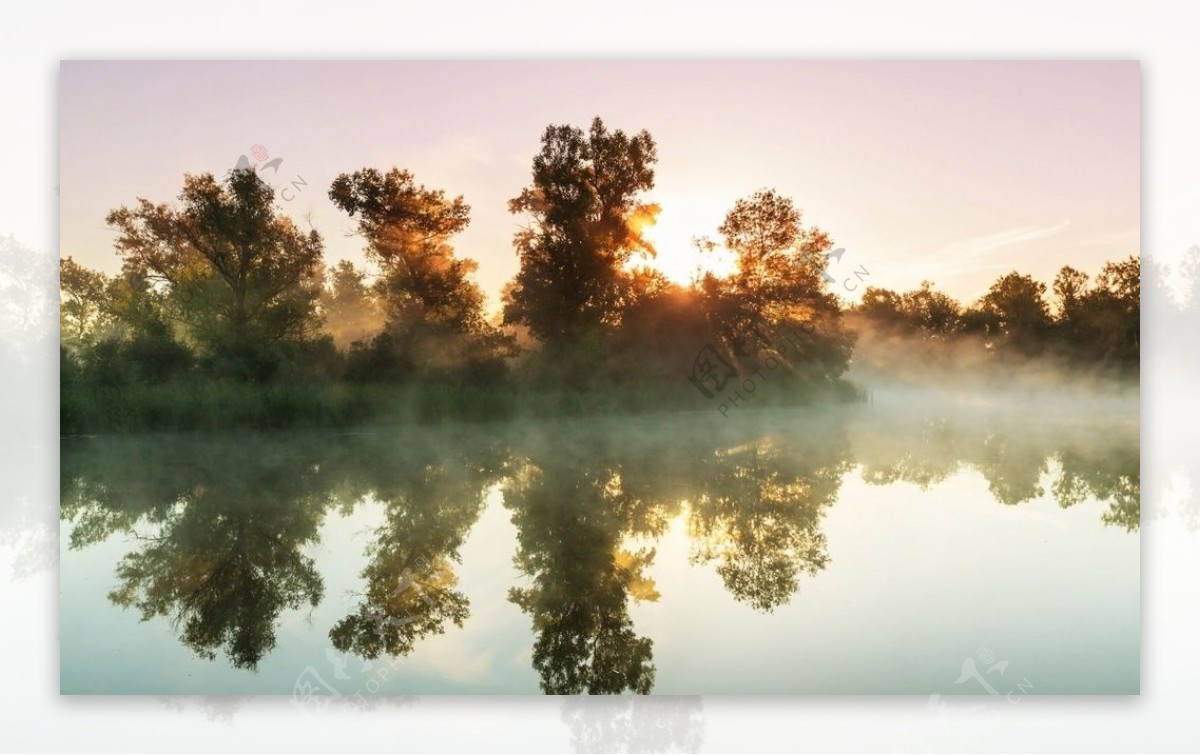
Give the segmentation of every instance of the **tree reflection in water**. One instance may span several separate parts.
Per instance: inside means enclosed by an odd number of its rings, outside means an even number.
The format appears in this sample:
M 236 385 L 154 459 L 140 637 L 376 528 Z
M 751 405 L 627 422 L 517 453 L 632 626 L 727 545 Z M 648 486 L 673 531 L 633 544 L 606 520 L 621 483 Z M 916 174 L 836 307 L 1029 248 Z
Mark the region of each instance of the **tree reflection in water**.
M 62 517 L 77 522 L 70 539 L 72 549 L 105 539 L 116 530 L 132 534 L 140 545 L 117 563 L 118 585 L 108 596 L 118 606 L 137 608 L 143 620 L 167 616 L 178 629 L 182 642 L 203 657 L 212 658 L 221 648 L 235 667 L 253 669 L 275 645 L 275 624 L 280 611 L 318 605 L 325 588 L 312 558 L 301 553 L 302 547 L 315 542 L 328 500 L 326 475 L 322 475 L 314 449 L 293 444 L 259 447 L 252 463 L 246 463 L 246 447 L 220 442 L 158 439 L 145 442 L 112 440 L 100 445 L 99 451 L 75 456 L 64 447 Z
M 630 613 L 633 603 L 658 601 L 662 589 L 653 578 L 657 543 L 675 521 L 687 532 L 693 564 L 715 569 L 732 598 L 764 614 L 797 599 L 805 578 L 817 578 L 830 560 L 821 522 L 853 470 L 872 486 L 908 482 L 926 490 L 967 469 L 980 473 L 997 502 L 1012 507 L 1049 495 L 1062 508 L 1102 504 L 1101 522 L 1134 533 L 1140 521 L 1140 476 L 1137 423 L 1116 418 L 1057 424 L 1051 417 L 1034 426 L 1011 415 L 923 412 L 901 415 L 862 409 L 804 416 L 792 412 L 741 423 L 690 416 L 421 430 L 362 436 L 288 436 L 63 439 L 61 518 L 70 523 L 69 548 L 80 549 L 123 533 L 135 545 L 116 563 L 111 602 L 138 612 L 143 620 L 169 619 L 183 644 L 207 659 L 223 653 L 236 668 L 254 669 L 274 647 L 282 612 L 313 609 L 324 599 L 324 580 L 310 553 L 331 510 L 347 515 L 369 500 L 379 503 L 383 516 L 366 549 L 365 588 L 353 609 L 326 630 L 335 648 L 367 658 L 412 654 L 421 639 L 465 624 L 471 603 L 459 584 L 460 550 L 497 486 L 516 532 L 515 565 L 523 576 L 507 595 L 532 621 L 532 663 L 545 693 L 649 693 L 655 685 L 654 642 L 638 630 Z
M 447 621 L 460 627 L 469 615 L 469 599 L 456 589 L 458 581 L 454 566 L 460 561 L 458 550 L 484 508 L 486 491 L 503 473 L 503 455 L 497 447 L 483 444 L 470 437 L 458 437 L 454 442 L 437 446 L 414 441 L 403 454 L 394 454 L 384 463 L 370 455 L 354 457 L 355 500 L 373 498 L 384 504 L 385 520 L 367 549 L 369 563 L 362 574 L 368 589 L 354 612 L 339 621 L 329 633 L 334 647 L 372 660 L 382 654 L 401 656 L 409 654 L 420 638 L 444 632 Z

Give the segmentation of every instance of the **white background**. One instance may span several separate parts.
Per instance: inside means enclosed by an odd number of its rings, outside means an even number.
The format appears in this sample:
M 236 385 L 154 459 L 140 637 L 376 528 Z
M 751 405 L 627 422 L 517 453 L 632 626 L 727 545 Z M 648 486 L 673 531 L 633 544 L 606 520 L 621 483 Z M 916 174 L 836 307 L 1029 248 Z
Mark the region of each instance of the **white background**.
M 1151 315 L 1143 324 L 1143 599 L 1142 695 L 1123 698 L 952 699 L 941 714 L 928 698 L 696 698 L 581 700 L 550 698 L 416 698 L 304 716 L 285 699 L 60 698 L 58 694 L 57 473 L 57 77 L 61 58 L 550 58 L 561 57 L 876 58 L 1123 58 L 1143 61 L 1143 254 L 1171 265 L 1200 240 L 1200 6 L 1181 3 L 1016 2 L 988 5 L 960 2 L 722 3 L 479 3 L 227 2 L 9 2 L 0 11 L 0 340 L 0 549 L 0 747 L 17 750 L 190 751 L 484 750 L 943 751 L 979 750 L 1194 751 L 1200 747 L 1200 607 L 1196 586 L 1200 571 L 1200 464 L 1195 453 L 1200 402 L 1189 393 L 1191 375 L 1171 370 L 1176 357 L 1190 353 L 1196 334 L 1162 332 Z

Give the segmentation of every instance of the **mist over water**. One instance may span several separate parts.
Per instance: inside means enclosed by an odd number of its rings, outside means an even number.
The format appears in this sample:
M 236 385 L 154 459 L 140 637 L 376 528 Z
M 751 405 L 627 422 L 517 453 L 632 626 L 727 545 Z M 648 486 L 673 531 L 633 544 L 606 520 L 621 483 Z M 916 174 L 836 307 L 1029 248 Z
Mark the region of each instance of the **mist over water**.
M 1120 385 L 1085 391 L 1023 378 L 1002 391 L 965 379 L 951 385 L 851 373 L 868 391 L 867 402 L 819 409 L 745 405 L 725 416 L 714 411 L 326 433 L 170 435 L 64 439 L 62 460 L 63 692 L 292 693 L 302 674 L 317 674 L 330 692 L 345 696 L 450 692 L 628 692 L 682 694 L 734 692 L 979 693 L 959 670 L 981 645 L 1006 656 L 1039 693 L 1130 693 L 1138 689 L 1138 546 L 1140 479 L 1136 392 Z M 142 657 L 135 669 L 118 661 L 126 651 Z
M 471 220 L 464 198 L 421 184 L 408 169 L 368 167 L 335 177 L 329 196 L 354 222 L 380 275 L 324 261 L 322 237 L 275 213 L 273 195 L 252 170 L 184 177 L 183 209 L 120 206 L 106 216 L 127 266 L 114 278 L 63 259 L 61 372 L 62 691 L 72 693 L 288 694 L 300 702 L 428 693 L 1002 693 L 996 685 L 1046 693 L 1128 693 L 1138 691 L 1139 370 L 1140 259 L 1106 262 L 1095 277 L 1064 266 L 1050 285 L 1015 270 L 999 277 L 977 301 L 962 304 L 927 283 L 903 294 L 868 285 L 851 308 L 829 286 L 828 267 L 843 251 L 787 197 L 768 187 L 735 201 L 706 250 L 721 244 L 737 258 L 727 277 L 706 274 L 685 285 L 627 263 L 647 243 L 640 232 L 662 208 L 648 199 L 658 152 L 649 132 L 610 131 L 598 116 L 589 127 L 548 126 L 527 187 L 508 206 L 528 221 L 512 238 L 521 266 L 504 293 L 500 319 L 487 320 L 473 260 L 457 257 L 452 240 Z M 174 243 L 199 227 L 212 236 L 194 248 Z M 241 217 L 251 229 L 229 239 L 224 216 Z

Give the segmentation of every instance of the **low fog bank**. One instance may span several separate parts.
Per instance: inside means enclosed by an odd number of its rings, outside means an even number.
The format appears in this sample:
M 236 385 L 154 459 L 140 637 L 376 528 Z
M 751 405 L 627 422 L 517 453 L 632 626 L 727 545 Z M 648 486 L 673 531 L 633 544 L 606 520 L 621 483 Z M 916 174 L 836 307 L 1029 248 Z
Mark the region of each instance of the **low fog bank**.
M 1081 366 L 1055 356 L 1029 356 L 993 353 L 981 339 L 965 338 L 944 340 L 880 333 L 866 328 L 860 329 L 853 359 L 845 378 L 865 390 L 868 404 L 887 411 L 926 410 L 939 406 L 986 411 L 1011 411 L 1031 420 L 1075 414 L 1097 414 L 1138 420 L 1140 387 L 1138 374 L 1098 367 Z

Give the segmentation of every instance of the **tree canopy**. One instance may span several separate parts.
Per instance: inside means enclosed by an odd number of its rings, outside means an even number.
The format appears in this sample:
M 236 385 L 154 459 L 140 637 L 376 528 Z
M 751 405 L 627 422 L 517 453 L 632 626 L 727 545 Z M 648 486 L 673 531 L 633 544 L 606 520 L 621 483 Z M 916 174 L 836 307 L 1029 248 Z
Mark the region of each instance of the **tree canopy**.
M 303 232 L 274 207 L 274 191 L 251 169 L 234 170 L 220 183 L 210 174 L 186 176 L 177 207 L 141 199 L 132 207 L 119 207 L 108 214 L 106 222 L 118 232 L 115 246 L 128 272 L 141 276 L 164 293 L 163 303 L 165 315 L 182 326 L 185 337 L 220 364 L 221 370 L 244 376 L 261 377 L 273 370 L 272 344 L 282 341 L 301 341 L 313 335 L 319 326 L 317 312 L 323 245 L 318 231 Z
M 527 216 L 531 222 L 517 233 L 514 241 L 521 267 L 505 297 L 504 322 L 524 325 L 541 341 L 560 345 L 586 329 L 618 323 L 634 289 L 634 277 L 625 267 L 635 252 L 654 252 L 640 231 L 658 213 L 658 206 L 644 201 L 644 193 L 653 188 L 657 147 L 647 131 L 629 137 L 622 130 L 609 131 L 598 117 L 587 131 L 568 125 L 549 126 L 543 134 L 541 151 L 533 159 L 531 184 L 509 203 L 510 212 Z
M 235 168 L 219 180 L 211 174 L 185 175 L 177 201 L 158 204 L 142 197 L 107 214 L 121 268 L 114 276 L 87 269 L 69 255 L 61 261 L 62 417 L 66 432 L 105 429 L 192 429 L 203 427 L 355 423 L 366 417 L 418 420 L 693 409 L 743 399 L 737 388 L 768 374 L 778 403 L 851 400 L 866 394 L 845 376 L 880 343 L 922 345 L 917 353 L 949 364 L 967 355 L 972 363 L 1012 369 L 1018 361 L 1038 359 L 1127 379 L 1136 374 L 1140 355 L 1140 260 L 1135 256 L 1105 264 L 1094 277 L 1068 265 L 1048 284 L 1015 269 L 998 279 L 975 302 L 958 302 L 927 281 L 908 293 L 868 286 L 855 306 L 842 299 L 828 268 L 845 252 L 827 231 L 808 221 L 797 201 L 768 186 L 734 200 L 720 225 L 694 238 L 697 254 L 726 253 L 734 263 L 728 273 L 699 273 L 688 283 L 670 280 L 652 264 L 657 252 L 645 233 L 661 210 L 653 196 L 658 147 L 646 130 L 626 133 L 596 118 L 587 126 L 549 125 L 532 160 L 529 182 L 507 206 L 522 222 L 512 238 L 517 268 L 492 309 L 474 277 L 478 265 L 454 246 L 472 219 L 465 197 L 420 183 L 406 168 L 364 167 L 335 176 L 327 197 L 352 220 L 366 263 L 325 259 L 321 233 L 297 227 L 253 168 Z
M 372 167 L 341 175 L 334 180 L 329 193 L 331 200 L 358 222 L 358 232 L 365 238 L 367 257 L 381 269 L 374 291 L 386 318 L 384 329 L 368 346 L 364 354 L 373 371 L 405 378 L 430 367 L 448 368 L 500 358 L 507 342 L 485 319 L 483 294 L 469 277 L 478 265 L 472 260 L 457 258 L 449 241 L 468 226 L 470 209 L 461 196 L 450 198 L 443 192 L 417 183 L 410 172 L 396 168 L 384 173 Z

